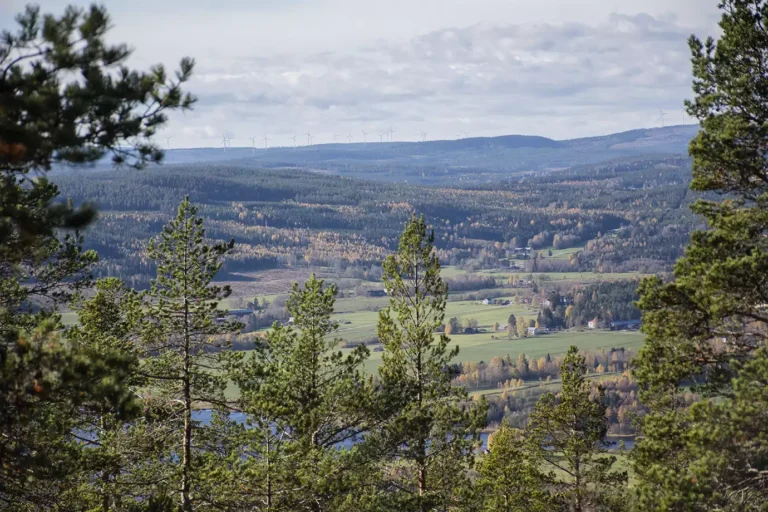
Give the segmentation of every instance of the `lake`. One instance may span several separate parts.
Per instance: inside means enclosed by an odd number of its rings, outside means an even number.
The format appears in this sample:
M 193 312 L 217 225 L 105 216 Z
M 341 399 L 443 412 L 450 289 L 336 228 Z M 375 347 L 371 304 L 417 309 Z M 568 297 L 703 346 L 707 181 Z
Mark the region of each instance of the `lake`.
M 622 440 L 626 449 L 630 451 L 633 447 L 635 442 L 635 437 L 622 437 L 606 436 L 605 442 L 609 444 L 608 449 L 612 451 L 618 449 Z M 200 421 L 204 424 L 209 423 L 212 415 L 212 410 L 198 410 L 193 413 L 193 419 Z M 234 412 L 230 414 L 230 418 L 239 423 L 244 423 L 246 419 L 246 414 L 241 412 Z M 487 444 L 490 432 L 481 432 L 481 450 L 487 449 Z M 350 446 L 352 443 L 346 443 L 342 446 Z

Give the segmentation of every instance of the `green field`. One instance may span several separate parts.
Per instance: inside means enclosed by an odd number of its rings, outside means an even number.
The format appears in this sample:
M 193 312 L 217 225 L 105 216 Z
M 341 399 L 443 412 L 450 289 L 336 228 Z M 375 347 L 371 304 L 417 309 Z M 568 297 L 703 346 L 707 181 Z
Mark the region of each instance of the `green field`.
M 552 356 L 564 354 L 572 344 L 583 350 L 598 350 L 602 348 L 608 349 L 612 347 L 637 349 L 643 344 L 644 334 L 634 331 L 591 331 L 587 332 L 571 331 L 565 331 L 526 338 L 500 339 L 491 339 L 491 333 L 486 333 L 467 335 L 455 335 L 451 337 L 451 345 L 457 345 L 460 350 L 454 362 L 472 362 L 487 361 L 496 356 L 504 356 L 508 354 L 515 360 L 520 352 L 531 358 L 540 358 L 548 353 Z M 381 363 L 382 352 L 372 352 L 365 366 L 367 373 L 375 373 Z M 232 397 L 236 391 L 232 386 L 227 389 L 228 396 Z M 343 349 L 346 353 L 352 349 Z
M 365 299 L 342 299 L 336 302 L 336 313 L 333 318 L 340 323 L 338 335 L 348 341 L 361 341 L 375 337 L 376 332 L 376 326 L 378 319 L 378 312 L 370 309 L 388 306 L 388 298 L 379 298 L 373 299 L 367 298 Z M 458 301 L 456 302 L 447 302 L 445 320 L 456 317 L 460 320 L 467 318 L 472 318 L 478 320 L 478 326 L 488 330 L 485 338 L 490 339 L 492 326 L 496 322 L 505 326 L 510 314 L 527 318 L 534 318 L 537 312 L 522 305 L 499 306 L 495 305 L 483 305 L 475 301 Z M 506 333 L 499 332 L 497 336 L 502 336 Z M 512 296 L 506 298 L 511 300 Z
M 441 269 L 441 276 L 446 279 L 468 274 L 475 274 L 481 276 L 495 276 L 500 283 L 506 283 L 509 276 L 514 274 L 519 279 L 527 279 L 531 277 L 536 280 L 549 282 L 552 281 L 573 281 L 580 282 L 609 281 L 621 279 L 636 279 L 646 276 L 638 272 L 611 273 L 589 272 L 537 272 L 515 271 L 500 269 L 472 271 L 452 266 L 448 266 Z M 568 248 L 570 249 L 553 250 L 553 255 L 550 259 L 562 259 L 567 258 L 567 254 L 581 250 L 577 248 Z M 519 265 L 524 262 L 518 262 Z
M 548 353 L 553 356 L 565 353 L 571 345 L 575 345 L 582 350 L 597 350 L 601 348 L 622 347 L 636 349 L 643 345 L 644 337 L 642 333 L 631 331 L 592 331 L 588 332 L 567 331 L 526 338 L 500 339 L 492 340 L 489 333 L 452 336 L 452 343 L 458 346 L 460 350 L 455 362 L 470 362 L 488 361 L 495 356 L 504 356 L 509 354 L 516 360 L 518 353 L 524 353 L 528 356 L 538 358 L 544 356 Z M 372 352 L 367 367 L 370 372 L 381 363 L 381 352 Z

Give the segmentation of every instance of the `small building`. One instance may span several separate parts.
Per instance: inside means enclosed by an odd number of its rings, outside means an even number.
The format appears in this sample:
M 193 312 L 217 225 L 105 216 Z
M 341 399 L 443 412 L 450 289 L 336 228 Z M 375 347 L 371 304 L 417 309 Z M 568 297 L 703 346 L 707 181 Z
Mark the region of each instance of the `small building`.
M 387 295 L 386 290 L 380 289 L 376 289 L 378 290 L 367 290 L 367 294 L 366 292 L 367 297 L 386 297 Z
M 483 306 L 484 305 L 491 305 L 496 304 L 496 300 L 492 298 L 487 298 L 482 301 Z
M 540 331 L 540 329 L 536 327 L 528 327 L 528 335 L 531 336 L 536 336 Z
M 590 320 L 587 325 L 588 327 L 588 329 L 597 329 L 598 327 L 598 321 L 594 320 Z
M 231 309 L 227 311 L 227 315 L 230 316 L 241 317 L 250 315 L 254 313 L 254 311 L 249 309 Z
M 543 299 L 540 303 L 541 306 L 543 307 L 547 307 L 547 308 L 551 306 L 551 301 L 550 301 L 547 299 Z
M 636 330 L 640 328 L 641 324 L 641 320 L 628 320 L 626 321 L 614 321 L 610 323 L 610 330 Z

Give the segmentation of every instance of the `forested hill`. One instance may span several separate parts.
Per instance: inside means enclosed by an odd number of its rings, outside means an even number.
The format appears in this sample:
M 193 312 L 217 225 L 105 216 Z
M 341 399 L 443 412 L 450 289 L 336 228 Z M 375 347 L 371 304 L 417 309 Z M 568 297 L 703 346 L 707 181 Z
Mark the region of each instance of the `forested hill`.
M 362 135 L 357 134 L 351 143 L 321 143 L 323 137 L 317 134 L 311 146 L 302 144 L 303 136 L 296 147 L 254 148 L 241 146 L 249 140 L 233 139 L 231 148 L 206 148 L 167 150 L 165 157 L 166 164 L 226 163 L 243 167 L 260 168 L 295 168 L 383 181 L 406 182 L 416 184 L 459 185 L 497 182 L 517 173 L 567 168 L 580 165 L 604 163 L 621 159 L 648 157 L 686 155 L 688 143 L 698 130 L 697 126 L 686 125 L 652 129 L 643 129 L 597 137 L 558 141 L 542 137 L 515 135 L 418 142 L 374 142 L 375 135 L 368 135 L 368 143 L 361 143 Z
M 515 247 L 530 246 L 535 249 L 581 247 L 570 259 L 538 262 L 539 270 L 552 270 L 655 271 L 667 269 L 681 253 L 695 220 L 688 207 L 693 198 L 687 187 L 690 175 L 689 159 L 680 156 L 623 160 L 538 174 L 519 175 L 493 185 L 474 184 L 471 188 L 428 187 L 401 183 L 386 183 L 291 169 L 256 169 L 236 163 L 173 165 L 141 171 L 130 170 L 57 176 L 63 195 L 78 203 L 94 199 L 101 211 L 99 221 L 87 231 L 86 244 L 99 250 L 104 272 L 143 283 L 152 272 L 142 255 L 149 237 L 160 230 L 185 194 L 202 209 L 210 235 L 221 239 L 236 238 L 238 250 L 227 262 L 224 271 L 251 271 L 282 266 L 308 265 L 361 266 L 377 265 L 395 247 L 402 225 L 412 213 L 423 214 L 435 230 L 442 261 L 477 268 L 497 268 L 506 264 Z

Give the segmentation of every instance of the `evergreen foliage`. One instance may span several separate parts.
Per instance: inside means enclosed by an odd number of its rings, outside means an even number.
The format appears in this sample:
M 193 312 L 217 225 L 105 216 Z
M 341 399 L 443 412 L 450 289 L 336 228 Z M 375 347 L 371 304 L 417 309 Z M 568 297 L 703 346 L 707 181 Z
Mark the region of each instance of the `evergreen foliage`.
M 751 418 L 736 418 L 742 412 L 746 378 L 759 368 L 768 329 L 765 306 L 768 302 L 768 246 L 764 235 L 768 226 L 768 181 L 766 177 L 765 147 L 768 143 L 767 78 L 763 68 L 768 50 L 768 32 L 765 27 L 768 1 L 723 0 L 720 39 L 690 38 L 694 79 L 694 99 L 686 103 L 688 113 L 699 119 L 702 128 L 689 147 L 693 163 L 692 189 L 721 193 L 719 200 L 699 200 L 692 209 L 706 220 L 710 229 L 694 233 L 684 257 L 677 262 L 672 283 L 650 278 L 641 287 L 639 304 L 644 313 L 644 330 L 649 338 L 638 359 L 636 374 L 644 390 L 641 397 L 651 411 L 642 424 L 645 438 L 634 450 L 635 471 L 640 478 L 639 490 L 641 509 L 676 510 L 764 510 L 768 480 L 768 463 L 761 448 L 748 442 L 765 436 L 767 423 L 755 431 Z M 709 402 L 695 407 L 681 407 L 682 396 L 691 387 Z M 726 432 L 736 438 L 725 443 Z M 758 378 L 751 385 L 760 386 Z
M 147 400 L 158 404 L 157 413 L 167 436 L 162 457 L 164 477 L 169 492 L 178 493 L 179 510 L 189 512 L 195 508 L 192 490 L 199 476 L 200 456 L 196 449 L 198 437 L 207 435 L 208 428 L 192 418 L 194 408 L 202 403 L 227 413 L 228 407 L 223 395 L 228 380 L 221 371 L 224 361 L 221 352 L 214 350 L 227 344 L 222 335 L 238 330 L 240 324 L 219 320 L 225 315 L 218 308 L 219 301 L 229 295 L 230 287 L 211 284 L 222 263 L 223 256 L 233 248 L 235 240 L 210 244 L 206 241 L 202 218 L 197 215 L 197 209 L 186 199 L 179 205 L 176 217 L 164 228 L 159 238 L 150 244 L 149 253 L 157 265 L 157 279 L 153 281 L 145 303 L 141 328 L 141 349 L 144 360 L 140 373 L 148 382 Z
M 89 284 L 89 269 L 97 258 L 93 251 L 82 251 L 82 238 L 76 233 L 61 234 L 57 229 L 81 229 L 94 218 L 93 208 L 57 203 L 58 189 L 44 177 L 54 162 L 81 163 L 96 161 L 109 151 L 117 161 L 137 166 L 161 159 L 161 153 L 148 139 L 165 122 L 165 111 L 189 108 L 194 100 L 181 92 L 181 84 L 191 76 L 192 60 L 184 60 L 176 80 L 169 80 L 159 65 L 146 74 L 132 71 L 123 64 L 129 53 L 124 45 L 109 46 L 104 40 L 110 22 L 104 8 L 68 8 L 62 16 L 43 15 L 33 5 L 17 17 L 18 31 L 0 34 L 0 412 L 0 500 L 12 509 L 52 506 L 67 487 L 62 478 L 77 466 L 79 446 L 72 433 L 79 424 L 78 413 L 88 405 L 119 410 L 127 416 L 133 409 L 128 391 L 124 353 L 92 347 L 78 347 L 60 336 L 61 325 L 56 310 Z
M 478 478 L 475 483 L 478 500 L 479 510 L 486 512 L 545 512 L 553 509 L 556 505 L 549 489 L 554 481 L 554 475 L 541 470 L 544 460 L 541 447 L 526 440 L 523 432 L 512 428 L 505 423 L 488 438 L 488 453 L 477 465 Z
M 390 306 L 379 313 L 378 335 L 385 348 L 380 373 L 384 388 L 401 403 L 398 413 L 385 429 L 391 447 L 390 464 L 391 485 L 403 491 L 393 496 L 408 510 L 442 510 L 456 505 L 457 491 L 466 485 L 466 471 L 472 464 L 472 446 L 477 442 L 480 430 L 485 424 L 485 400 L 468 407 L 466 390 L 450 385 L 455 371 L 449 362 L 458 352 L 458 347 L 449 348 L 450 339 L 444 334 L 434 334 L 443 323 L 447 289 L 440 276 L 440 265 L 433 246 L 434 235 L 429 233 L 423 218 L 412 217 L 401 236 L 397 252 L 388 258 L 383 265 L 385 288 L 390 298 Z
M 566 474 L 568 478 L 560 481 L 558 496 L 569 510 L 580 512 L 591 510 L 620 510 L 622 493 L 620 485 L 627 481 L 627 474 L 614 470 L 615 456 L 605 454 L 604 438 L 608 427 L 604 391 L 600 386 L 593 397 L 589 381 L 585 379 L 586 367 L 584 356 L 579 354 L 577 347 L 571 346 L 561 366 L 562 390 L 559 395 L 548 393 L 540 398 L 530 419 L 527 438 L 542 449 L 542 457 L 548 465 Z
M 362 344 L 345 356 L 339 349 L 341 340 L 333 335 L 339 326 L 330 319 L 337 292 L 335 285 L 327 286 L 313 275 L 302 288 L 295 284 L 288 305 L 295 324 L 290 326 L 275 324 L 263 344 L 257 348 L 252 359 L 246 360 L 239 354 L 232 354 L 228 363 L 234 380 L 241 390 L 240 406 L 249 416 L 236 445 L 239 452 L 229 474 L 231 482 L 240 482 L 248 488 L 239 505 L 248 510 L 337 510 L 350 495 L 359 492 L 360 477 L 365 474 L 371 461 L 365 437 L 378 423 L 373 381 L 364 374 L 363 366 L 370 353 Z

